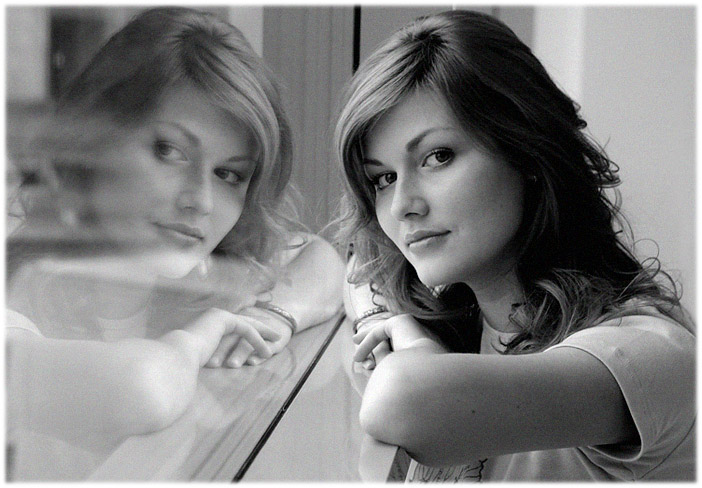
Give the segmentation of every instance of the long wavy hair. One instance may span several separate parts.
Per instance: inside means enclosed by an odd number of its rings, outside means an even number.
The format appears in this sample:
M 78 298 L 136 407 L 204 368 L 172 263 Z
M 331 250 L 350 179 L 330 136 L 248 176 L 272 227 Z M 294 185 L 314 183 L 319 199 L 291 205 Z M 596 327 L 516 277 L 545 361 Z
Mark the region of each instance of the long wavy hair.
M 412 266 L 379 227 L 375 212 L 375 190 L 362 169 L 364 142 L 381 116 L 419 89 L 442 95 L 463 127 L 485 147 L 502 157 L 525 178 L 524 219 L 518 231 L 519 247 L 517 274 L 525 293 L 525 302 L 516 306 L 510 318 L 521 330 L 505 349 L 511 353 L 539 351 L 563 340 L 569 334 L 623 313 L 636 296 L 638 305 L 654 305 L 662 313 L 673 316 L 680 305 L 674 283 L 657 265 L 643 266 L 625 244 L 625 231 L 630 229 L 604 190 L 618 186 L 617 166 L 607 157 L 603 149 L 583 132 L 587 124 L 579 115 L 579 106 L 559 89 L 530 50 L 502 21 L 478 12 L 454 10 L 420 18 L 395 33 L 364 61 L 347 87 L 335 133 L 335 148 L 347 179 L 340 239 L 351 246 L 357 265 L 349 277 L 351 283 L 369 282 L 391 307 L 411 314 L 432 330 L 451 348 L 458 351 L 478 351 L 480 331 L 476 298 L 467 285 L 448 283 L 432 290 L 422 284 Z M 670 281 L 665 287 L 655 277 L 660 274 Z
M 78 127 L 82 122 L 87 133 L 99 133 L 101 126 L 94 128 L 96 119 L 117 131 L 140 125 L 154 112 L 164 94 L 170 89 L 186 82 L 199 89 L 213 104 L 243 123 L 253 136 L 257 155 L 257 165 L 250 182 L 243 211 L 237 223 L 215 250 L 214 254 L 238 256 L 264 269 L 273 264 L 275 253 L 285 242 L 287 229 L 296 227 L 297 215 L 290 194 L 289 181 L 292 169 L 292 144 L 289 124 L 283 109 L 278 88 L 273 76 L 239 30 L 210 13 L 181 7 L 152 8 L 139 14 L 108 40 L 87 65 L 65 88 L 57 101 L 54 118 L 39 138 L 56 143 L 67 133 L 74 143 L 81 138 L 80 130 L 66 128 L 65 120 Z M 50 154 L 56 154 L 56 146 L 47 148 Z M 110 137 L 107 128 L 99 137 Z

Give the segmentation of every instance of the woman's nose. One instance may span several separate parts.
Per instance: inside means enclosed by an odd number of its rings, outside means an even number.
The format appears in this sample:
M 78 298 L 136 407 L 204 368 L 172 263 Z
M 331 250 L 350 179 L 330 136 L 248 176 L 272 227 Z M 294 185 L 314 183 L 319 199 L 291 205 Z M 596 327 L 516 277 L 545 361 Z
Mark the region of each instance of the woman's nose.
M 392 216 L 399 221 L 406 220 L 415 217 L 427 215 L 429 209 L 428 204 L 417 182 L 410 178 L 405 178 L 399 177 L 395 183 L 392 202 L 390 211 Z
M 202 171 L 193 171 L 186 179 L 177 198 L 176 204 L 180 210 L 189 210 L 201 214 L 208 214 L 212 212 L 213 208 L 213 193 L 212 182 L 208 172 Z

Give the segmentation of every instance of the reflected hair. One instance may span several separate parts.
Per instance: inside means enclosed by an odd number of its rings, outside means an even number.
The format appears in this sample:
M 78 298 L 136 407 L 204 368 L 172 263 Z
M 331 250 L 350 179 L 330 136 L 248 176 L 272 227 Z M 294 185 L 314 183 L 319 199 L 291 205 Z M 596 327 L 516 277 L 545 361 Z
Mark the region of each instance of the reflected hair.
M 381 117 L 419 89 L 442 97 L 463 126 L 483 147 L 507 161 L 523 178 L 525 189 L 523 220 L 517 233 L 519 248 L 517 275 L 525 291 L 524 303 L 516 304 L 510 319 L 522 330 L 507 346 L 507 352 L 534 352 L 559 342 L 573 332 L 594 325 L 604 317 L 616 317 L 638 297 L 637 303 L 652 304 L 662 313 L 672 316 L 680 306 L 674 283 L 655 262 L 643 267 L 624 242 L 628 225 L 605 191 L 619 185 L 618 168 L 601 147 L 584 132 L 587 123 L 579 116 L 579 106 L 557 87 L 540 62 L 507 26 L 491 16 L 471 11 L 454 10 L 417 19 L 394 34 L 363 62 L 347 87 L 335 132 L 335 149 L 346 176 L 346 194 L 342 203 L 340 240 L 352 249 L 356 264 L 348 278 L 351 283 L 368 282 L 392 307 L 415 316 L 454 350 L 477 351 L 480 337 L 477 302 L 468 285 L 448 283 L 432 290 L 421 283 L 411 265 L 380 228 L 375 212 L 375 190 L 362 168 L 365 141 Z M 655 278 L 659 275 L 668 281 L 665 285 Z
M 57 102 L 57 114 L 63 117 L 104 116 L 121 127 L 139 126 L 156 108 L 167 90 L 187 82 L 200 90 L 213 104 L 243 123 L 249 130 L 255 142 L 257 165 L 248 189 L 244 208 L 240 219 L 215 250 L 215 254 L 234 255 L 265 267 L 272 263 L 276 252 L 286 241 L 286 230 L 296 226 L 297 216 L 290 195 L 289 181 L 292 169 L 292 145 L 289 124 L 283 109 L 278 88 L 273 76 L 239 30 L 211 13 L 180 7 L 160 7 L 139 14 L 107 41 L 85 68 L 65 89 Z

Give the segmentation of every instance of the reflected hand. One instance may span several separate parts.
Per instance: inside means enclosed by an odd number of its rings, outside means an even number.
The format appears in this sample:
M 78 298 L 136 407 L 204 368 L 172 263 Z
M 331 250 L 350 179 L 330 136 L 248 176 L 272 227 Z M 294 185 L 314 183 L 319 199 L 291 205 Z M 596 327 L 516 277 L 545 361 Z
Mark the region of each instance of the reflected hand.
M 380 318 L 364 321 L 358 331 L 353 337 L 354 343 L 358 345 L 353 357 L 354 361 L 365 361 L 376 347 L 388 341 L 391 351 L 397 351 L 410 348 L 428 348 L 436 352 L 447 352 L 435 336 L 428 331 L 409 314 L 393 315 L 388 318 Z
M 244 364 L 257 365 L 283 350 L 290 340 L 292 333 L 291 329 L 283 319 L 276 314 L 254 307 L 250 307 L 240 311 L 241 316 L 257 321 L 276 333 L 277 337 L 272 339 L 264 338 L 264 342 L 270 352 L 269 356 L 262 353 L 249 342 L 248 338 L 240 335 L 232 335 L 224 336 L 206 366 L 211 367 L 223 367 L 239 368 Z
M 269 345 L 281 339 L 281 335 L 272 328 L 266 325 L 259 319 L 240 314 L 234 314 L 221 309 L 211 308 L 202 314 L 184 329 L 200 339 L 200 364 L 209 364 L 213 356 L 219 350 L 224 338 L 228 340 L 233 337 L 240 341 L 245 341 L 251 348 L 251 352 L 255 352 L 266 359 L 274 353 Z

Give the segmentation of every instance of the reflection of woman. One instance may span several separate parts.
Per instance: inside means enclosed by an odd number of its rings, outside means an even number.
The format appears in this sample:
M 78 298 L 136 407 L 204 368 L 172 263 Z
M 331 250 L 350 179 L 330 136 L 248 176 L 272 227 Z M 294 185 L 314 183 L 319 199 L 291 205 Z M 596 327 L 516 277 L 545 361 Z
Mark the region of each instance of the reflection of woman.
M 330 318 L 340 306 L 342 264 L 332 247 L 319 238 L 290 230 L 285 217 L 285 191 L 291 170 L 290 138 L 275 84 L 238 30 L 211 15 L 183 8 L 159 8 L 142 13 L 115 35 L 68 87 L 58 106 L 56 121 L 42 139 L 56 142 L 49 149 L 60 202 L 69 205 L 76 181 L 66 175 L 79 166 L 93 177 L 77 197 L 87 209 L 63 208 L 68 225 L 82 220 L 75 215 L 90 214 L 91 236 L 98 232 L 116 251 L 104 255 L 63 248 L 39 259 L 27 260 L 27 246 L 9 249 L 11 264 L 15 255 L 26 257 L 10 282 L 8 325 L 10 427 L 27 428 L 71 439 L 88 432 L 120 437 L 164 428 L 181 415 L 194 394 L 200 366 L 257 364 L 284 348 L 292 333 Z M 46 209 L 38 204 L 28 207 L 25 225 L 12 240 L 25 243 Z M 197 286 L 197 297 L 182 293 Z
M 357 320 L 355 361 L 367 360 L 373 349 L 389 340 L 392 352 L 376 365 L 364 393 L 360 416 L 362 427 L 376 439 L 404 447 L 415 460 L 408 475 L 412 480 L 485 479 L 491 480 L 694 479 L 694 337 L 677 298 L 660 283 L 658 271 L 642 266 L 620 240 L 613 224 L 620 215 L 602 190 L 619 182 L 611 161 L 584 133 L 576 105 L 555 86 L 539 62 L 505 25 L 486 15 L 454 10 L 418 20 L 389 38 L 358 70 L 349 87 L 336 132 L 337 146 L 348 179 L 350 211 L 347 223 L 355 261 L 350 279 L 358 285 L 371 283 L 377 304 Z M 364 293 L 361 285 L 350 292 Z

